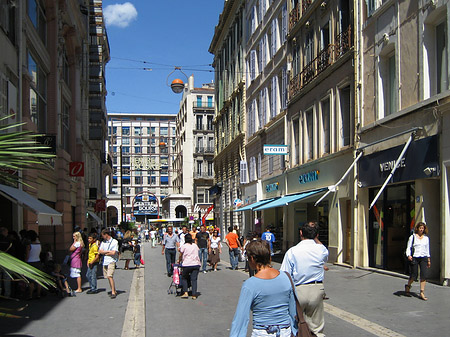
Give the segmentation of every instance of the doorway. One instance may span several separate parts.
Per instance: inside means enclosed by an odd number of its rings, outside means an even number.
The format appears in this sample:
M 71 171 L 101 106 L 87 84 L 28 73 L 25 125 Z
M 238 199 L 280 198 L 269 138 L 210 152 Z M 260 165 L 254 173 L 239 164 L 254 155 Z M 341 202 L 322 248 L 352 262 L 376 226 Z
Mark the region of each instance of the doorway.
M 415 187 L 414 183 L 388 186 L 383 192 L 372 209 L 369 214 L 369 266 L 392 271 L 401 272 L 405 272 L 405 264 L 404 253 L 411 226 L 411 222 L 414 221 L 414 214 L 415 210 L 414 205 Z M 378 193 L 379 188 L 374 188 L 369 190 L 370 201 Z

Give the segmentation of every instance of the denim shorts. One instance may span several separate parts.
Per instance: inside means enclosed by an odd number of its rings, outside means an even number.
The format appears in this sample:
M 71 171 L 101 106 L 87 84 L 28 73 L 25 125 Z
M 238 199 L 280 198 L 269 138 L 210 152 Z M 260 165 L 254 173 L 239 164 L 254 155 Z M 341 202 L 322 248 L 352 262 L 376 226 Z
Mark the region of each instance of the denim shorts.
M 260 337 L 264 336 L 269 337 L 276 337 L 277 335 L 277 333 L 276 332 L 272 333 L 268 333 L 265 329 L 255 329 L 255 327 L 252 331 L 252 333 L 251 337 Z M 289 327 L 287 328 L 281 328 L 279 337 L 291 337 L 291 328 Z

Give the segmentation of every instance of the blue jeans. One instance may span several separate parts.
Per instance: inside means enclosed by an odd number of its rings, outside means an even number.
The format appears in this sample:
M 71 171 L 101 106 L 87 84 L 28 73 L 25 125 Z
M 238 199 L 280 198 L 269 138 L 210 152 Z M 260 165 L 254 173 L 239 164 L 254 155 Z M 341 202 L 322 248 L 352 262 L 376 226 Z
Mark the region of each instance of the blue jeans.
M 134 256 L 134 265 L 136 266 L 140 266 L 141 253 L 135 253 Z
M 231 267 L 232 269 L 236 269 L 238 268 L 239 258 L 239 249 L 237 248 L 233 248 L 229 250 L 229 254 Z
M 206 271 L 207 262 L 208 256 L 208 248 L 199 248 L 199 258 L 202 263 L 202 270 L 200 271 Z
M 94 264 L 91 269 L 88 267 L 87 269 L 86 276 L 89 282 L 91 289 L 89 290 L 96 291 L 97 289 L 97 268 L 98 264 Z
M 165 254 L 166 264 L 167 273 L 170 277 L 173 273 L 173 264 L 175 263 L 176 255 L 176 250 L 175 248 L 171 249 L 166 248 L 165 250 Z

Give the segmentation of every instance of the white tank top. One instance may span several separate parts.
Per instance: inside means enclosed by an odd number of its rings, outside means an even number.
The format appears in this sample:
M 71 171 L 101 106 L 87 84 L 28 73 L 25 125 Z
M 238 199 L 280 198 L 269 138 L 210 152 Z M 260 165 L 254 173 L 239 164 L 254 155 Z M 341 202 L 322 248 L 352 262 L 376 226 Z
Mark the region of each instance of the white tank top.
M 30 248 L 28 260 L 25 262 L 38 262 L 40 261 L 40 257 L 39 257 L 41 250 L 41 244 L 37 243 L 39 244 L 30 244 Z

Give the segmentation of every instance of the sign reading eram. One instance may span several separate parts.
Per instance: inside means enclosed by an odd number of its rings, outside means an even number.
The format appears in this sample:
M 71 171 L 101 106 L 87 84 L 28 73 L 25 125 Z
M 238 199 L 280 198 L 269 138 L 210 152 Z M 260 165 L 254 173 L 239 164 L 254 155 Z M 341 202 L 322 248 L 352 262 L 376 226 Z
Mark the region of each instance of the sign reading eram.
M 263 150 L 264 155 L 286 155 L 290 152 L 289 151 L 288 145 L 264 145 Z

